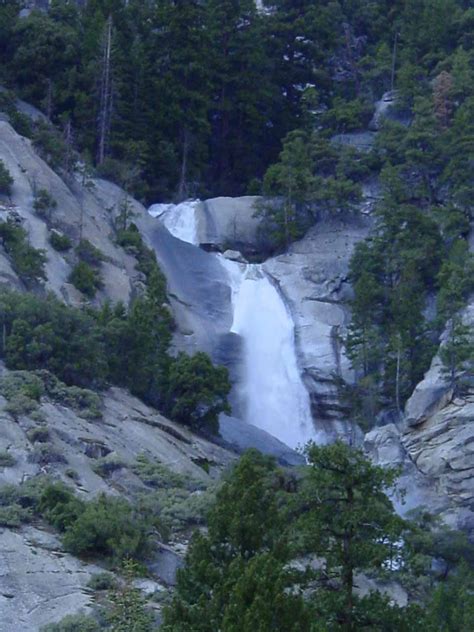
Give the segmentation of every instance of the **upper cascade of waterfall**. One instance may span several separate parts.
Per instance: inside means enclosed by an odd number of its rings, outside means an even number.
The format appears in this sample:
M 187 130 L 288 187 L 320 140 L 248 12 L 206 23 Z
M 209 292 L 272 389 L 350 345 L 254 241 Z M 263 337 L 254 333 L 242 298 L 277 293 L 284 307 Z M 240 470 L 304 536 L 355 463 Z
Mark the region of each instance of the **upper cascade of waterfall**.
M 154 204 L 148 209 L 148 213 L 153 217 L 158 218 L 171 234 L 182 241 L 195 245 L 199 245 L 197 225 L 196 207 L 200 204 L 200 200 L 188 200 L 178 204 Z

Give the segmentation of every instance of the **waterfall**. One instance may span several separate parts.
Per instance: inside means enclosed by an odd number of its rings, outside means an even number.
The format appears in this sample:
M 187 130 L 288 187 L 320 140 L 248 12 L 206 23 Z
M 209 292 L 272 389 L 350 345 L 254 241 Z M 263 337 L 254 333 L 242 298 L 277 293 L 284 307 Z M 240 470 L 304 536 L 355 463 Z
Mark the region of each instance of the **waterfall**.
M 227 273 L 229 285 L 232 293 L 233 321 L 230 331 L 240 336 L 243 341 L 243 353 L 242 364 L 239 371 L 240 381 L 236 388 L 243 420 L 268 432 L 292 448 L 304 445 L 308 440 L 317 438 L 311 414 L 309 395 L 304 385 L 298 368 L 293 319 L 279 291 L 260 264 L 243 264 L 228 260 L 221 255 L 209 253 L 208 257 L 216 258 Z M 197 245 L 197 201 L 188 201 L 178 205 L 164 204 L 153 205 L 149 210 L 150 214 L 159 219 L 174 236 L 183 241 Z
M 268 432 L 293 448 L 305 444 L 308 440 L 316 438 L 310 407 L 309 395 L 302 381 L 298 367 L 294 336 L 294 324 L 290 313 L 279 292 L 260 265 L 244 265 L 233 262 L 220 257 L 222 264 L 228 269 L 233 295 L 234 317 L 231 331 L 241 336 L 244 342 L 242 381 L 239 389 L 246 421 Z
M 196 207 L 200 204 L 200 200 L 188 200 L 177 205 L 173 204 L 155 204 L 150 207 L 148 211 L 151 216 L 157 218 L 168 230 L 171 234 L 182 241 L 196 245 L 198 245 Z

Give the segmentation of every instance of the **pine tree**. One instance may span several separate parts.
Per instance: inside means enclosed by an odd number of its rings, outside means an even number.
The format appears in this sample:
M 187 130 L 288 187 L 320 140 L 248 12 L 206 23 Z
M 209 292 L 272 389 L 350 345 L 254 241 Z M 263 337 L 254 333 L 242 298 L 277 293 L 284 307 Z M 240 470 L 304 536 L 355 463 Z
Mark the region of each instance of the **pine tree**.
M 396 470 L 383 468 L 372 465 L 361 452 L 338 442 L 331 446 L 319 447 L 310 444 L 305 451 L 310 466 L 297 501 L 297 510 L 302 511 L 297 523 L 298 531 L 302 534 L 304 550 L 313 553 L 324 560 L 321 571 L 315 574 L 319 585 L 315 595 L 317 610 L 319 602 L 323 611 L 325 603 L 330 610 L 324 615 L 337 622 L 341 630 L 348 632 L 364 629 L 371 629 L 371 612 L 365 610 L 363 600 L 359 601 L 355 594 L 355 574 L 363 570 L 379 568 L 390 563 L 405 524 L 395 513 L 393 506 L 386 493 L 394 484 L 397 474 Z

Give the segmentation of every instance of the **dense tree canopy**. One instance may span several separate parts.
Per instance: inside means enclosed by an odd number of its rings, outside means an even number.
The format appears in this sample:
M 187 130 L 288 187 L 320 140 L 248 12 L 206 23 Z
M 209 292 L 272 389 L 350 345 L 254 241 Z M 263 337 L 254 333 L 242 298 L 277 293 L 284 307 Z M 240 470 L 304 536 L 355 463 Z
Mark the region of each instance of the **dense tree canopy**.
M 264 11 L 257 11 L 253 0 L 196 2 L 97 0 L 81 3 L 53 0 L 49 12 L 32 11 L 28 17 L 18 18 L 18 2 L 2 3 L 0 41 L 3 61 L 1 80 L 48 113 L 58 126 L 68 126 L 78 148 L 96 159 L 105 172 L 125 182 L 146 199 L 211 193 L 232 194 L 255 189 L 269 165 L 277 160 L 283 139 L 291 131 L 322 124 L 327 131 L 344 133 L 365 127 L 372 113 L 374 100 L 395 84 L 409 107 L 435 89 L 436 117 L 445 129 L 470 123 L 457 112 L 459 100 L 469 97 L 472 84 L 472 11 L 462 0 L 427 0 L 408 2 L 292 2 L 272 0 Z M 419 153 L 422 128 L 412 134 L 412 158 L 435 168 L 430 147 L 423 140 L 423 157 Z M 467 166 L 465 154 L 452 159 Z M 420 101 L 415 108 L 420 112 L 427 106 Z M 438 134 L 430 127 L 435 145 Z M 459 179 L 470 185 L 461 173 Z

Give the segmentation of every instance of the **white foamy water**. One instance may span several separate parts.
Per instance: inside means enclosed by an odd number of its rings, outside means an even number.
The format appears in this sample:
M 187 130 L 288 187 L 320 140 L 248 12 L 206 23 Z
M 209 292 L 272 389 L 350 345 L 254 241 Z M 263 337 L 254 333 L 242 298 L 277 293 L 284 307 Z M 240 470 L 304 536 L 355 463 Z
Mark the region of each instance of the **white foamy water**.
M 309 395 L 302 381 L 298 367 L 294 336 L 294 322 L 279 292 L 259 265 L 244 265 L 229 261 L 221 257 L 221 262 L 228 271 L 233 291 L 234 318 L 231 331 L 242 336 L 244 343 L 244 351 L 242 379 L 240 394 L 243 401 L 244 416 L 246 421 L 268 432 L 293 448 L 304 445 L 308 440 L 317 438 L 311 414 Z
M 153 217 L 159 219 L 172 235 L 185 242 L 198 245 L 196 207 L 200 204 L 200 200 L 188 200 L 177 205 L 173 204 L 154 204 L 148 209 L 148 213 Z
M 243 339 L 243 364 L 241 368 L 241 383 L 238 389 L 245 421 L 268 432 L 292 448 L 302 446 L 311 439 L 316 440 L 317 436 L 311 415 L 309 395 L 303 383 L 298 366 L 294 332 L 294 324 L 290 313 L 281 295 L 260 265 L 242 264 L 228 260 L 221 255 L 209 254 L 210 257 L 217 257 L 227 272 L 232 293 L 233 319 L 231 330 Z M 178 205 L 168 204 L 156 204 L 149 209 L 149 213 L 163 223 L 172 235 L 183 241 L 198 245 L 196 208 L 200 201 L 187 201 Z

